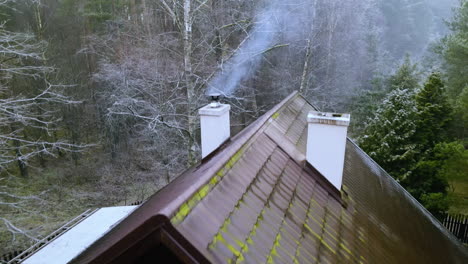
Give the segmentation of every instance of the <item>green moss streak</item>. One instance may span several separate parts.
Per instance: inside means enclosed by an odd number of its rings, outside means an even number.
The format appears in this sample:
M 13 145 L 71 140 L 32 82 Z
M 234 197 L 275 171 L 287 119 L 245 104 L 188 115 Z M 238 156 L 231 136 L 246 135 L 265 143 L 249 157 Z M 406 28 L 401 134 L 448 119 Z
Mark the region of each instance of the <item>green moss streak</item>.
M 197 204 L 208 195 L 227 173 L 241 158 L 245 151 L 246 147 L 242 147 L 239 151 L 237 151 L 225 165 L 210 179 L 208 183 L 204 185 L 190 198 L 184 203 L 180 206 L 178 210 L 172 218 L 171 221 L 174 225 L 180 224 L 188 215 Z

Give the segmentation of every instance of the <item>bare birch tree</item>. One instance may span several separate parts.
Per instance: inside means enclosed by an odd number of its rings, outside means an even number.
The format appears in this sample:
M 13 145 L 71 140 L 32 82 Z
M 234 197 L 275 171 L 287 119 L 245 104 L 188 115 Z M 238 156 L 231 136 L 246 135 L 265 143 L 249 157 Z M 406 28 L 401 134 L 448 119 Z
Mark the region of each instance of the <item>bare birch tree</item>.
M 53 131 L 57 124 L 61 121 L 57 114 L 58 105 L 74 105 L 80 103 L 64 95 L 64 89 L 72 87 L 67 85 L 58 85 L 50 83 L 46 77 L 55 74 L 55 69 L 46 65 L 44 55 L 47 43 L 38 40 L 33 34 L 9 31 L 4 22 L 0 27 L 0 211 L 5 212 L 12 210 L 34 214 L 25 207 L 32 202 L 44 203 L 44 193 L 29 195 L 15 194 L 8 186 L 7 182 L 16 179 L 11 174 L 16 174 L 14 169 L 16 165 L 21 176 L 28 177 L 28 164 L 40 156 L 56 156 L 58 151 L 67 152 L 74 152 L 81 151 L 88 145 L 72 144 L 53 135 Z M 2 213 L 1 220 L 14 239 L 16 235 L 22 235 L 30 239 L 35 239 L 29 232 L 16 225 L 14 219 L 6 219 Z M 0 8 L 4 7 L 12 1 L 0 1 Z M 29 89 L 31 84 L 36 85 L 42 89 Z M 41 131 L 35 134 L 34 131 Z
M 75 151 L 77 146 L 60 140 L 52 141 L 48 138 L 33 138 L 25 135 L 25 129 L 32 128 L 43 130 L 46 134 L 50 134 L 54 123 L 60 121 L 55 116 L 54 106 L 61 104 L 75 104 L 80 103 L 63 95 L 62 91 L 68 86 L 51 84 L 44 77 L 55 69 L 35 62 L 43 60 L 42 53 L 45 43 L 37 42 L 33 35 L 7 31 L 2 24 L 0 30 L 0 55 L 1 59 L 0 82 L 0 171 L 16 161 L 22 174 L 26 177 L 25 167 L 28 160 L 41 154 L 54 155 L 55 150 Z M 21 87 L 12 86 L 17 82 L 18 78 L 31 80 L 45 83 L 45 88 L 35 94 L 24 94 Z

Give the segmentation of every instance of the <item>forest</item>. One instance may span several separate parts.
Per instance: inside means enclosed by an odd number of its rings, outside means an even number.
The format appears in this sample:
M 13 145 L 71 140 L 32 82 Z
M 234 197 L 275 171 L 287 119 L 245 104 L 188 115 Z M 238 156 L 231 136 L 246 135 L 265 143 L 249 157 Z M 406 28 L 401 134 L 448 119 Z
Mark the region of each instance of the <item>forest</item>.
M 296 89 L 320 110 L 351 113 L 350 137 L 436 217 L 441 219 L 446 212 L 468 214 L 468 0 L 43 0 L 0 0 L 0 255 L 14 250 L 26 248 L 88 208 L 131 204 L 145 199 L 175 178 L 184 170 L 200 160 L 198 109 L 208 103 L 207 91 L 221 91 L 232 106 L 231 122 L 233 135 L 240 131 Z

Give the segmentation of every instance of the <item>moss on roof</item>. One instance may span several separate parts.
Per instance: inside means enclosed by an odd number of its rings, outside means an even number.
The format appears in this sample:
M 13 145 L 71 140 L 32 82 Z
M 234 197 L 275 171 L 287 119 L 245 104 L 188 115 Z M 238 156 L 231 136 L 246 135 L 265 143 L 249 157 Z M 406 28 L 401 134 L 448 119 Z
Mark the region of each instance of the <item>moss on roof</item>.
M 147 201 L 131 215 L 77 258 L 74 263 L 112 261 L 124 253 L 128 256 L 143 254 L 139 245 L 149 236 L 148 232 L 157 232 L 158 225 L 170 231 L 175 229 L 187 253 L 202 261 L 208 260 L 214 263 L 468 263 L 468 250 L 376 163 L 351 141 L 347 142 L 341 194 L 331 187 L 314 168 L 304 162 L 307 137 L 307 113 L 314 109 L 303 97 L 296 93 L 290 96 L 234 138 L 207 160 L 190 169 Z M 146 248 L 151 252 L 151 244 Z
M 284 142 L 277 142 L 265 132 L 271 127 L 280 131 L 285 141 L 296 147 L 299 152 L 305 154 L 307 127 L 306 116 L 313 108 L 302 96 L 296 95 L 271 116 L 270 120 L 216 173 L 212 175 L 211 180 L 182 205 L 171 219 L 172 224 L 212 261 L 218 263 L 392 263 L 423 263 L 445 261 L 449 254 L 455 264 L 466 259 L 467 253 L 423 208 L 352 142 L 348 141 L 344 177 L 344 203 L 329 193 L 328 189 L 317 180 L 320 176 L 303 169 L 303 164 L 283 150 Z M 430 245 L 427 241 L 428 236 L 432 240 Z

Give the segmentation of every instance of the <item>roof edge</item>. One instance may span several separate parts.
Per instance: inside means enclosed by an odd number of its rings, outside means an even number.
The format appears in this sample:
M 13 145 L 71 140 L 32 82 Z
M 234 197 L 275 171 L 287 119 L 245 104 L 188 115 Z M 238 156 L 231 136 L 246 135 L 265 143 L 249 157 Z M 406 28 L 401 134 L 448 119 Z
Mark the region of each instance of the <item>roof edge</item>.
M 70 263 L 94 263 L 98 264 L 109 263 L 132 263 L 148 251 L 154 250 L 156 246 L 161 245 L 165 246 L 184 263 L 210 263 L 208 259 L 175 229 L 166 216 L 158 214 L 150 218 L 142 225 L 133 231 L 126 237 L 114 244 L 101 254 L 96 256 L 90 255 L 80 255 L 74 258 Z
M 438 229 L 444 234 L 446 235 L 448 239 L 455 242 L 459 248 L 460 248 L 468 255 L 468 250 L 459 239 L 442 224 L 439 219 L 438 219 L 429 211 L 413 196 L 396 180 L 371 157 L 352 139 L 349 137 L 347 137 L 347 141 L 355 147 L 360 153 L 362 155 L 366 156 L 382 173 L 382 175 L 389 179 L 393 184 L 397 185 L 404 194 L 408 200 L 408 201 L 412 203 L 414 207 L 422 212 L 431 222 Z

